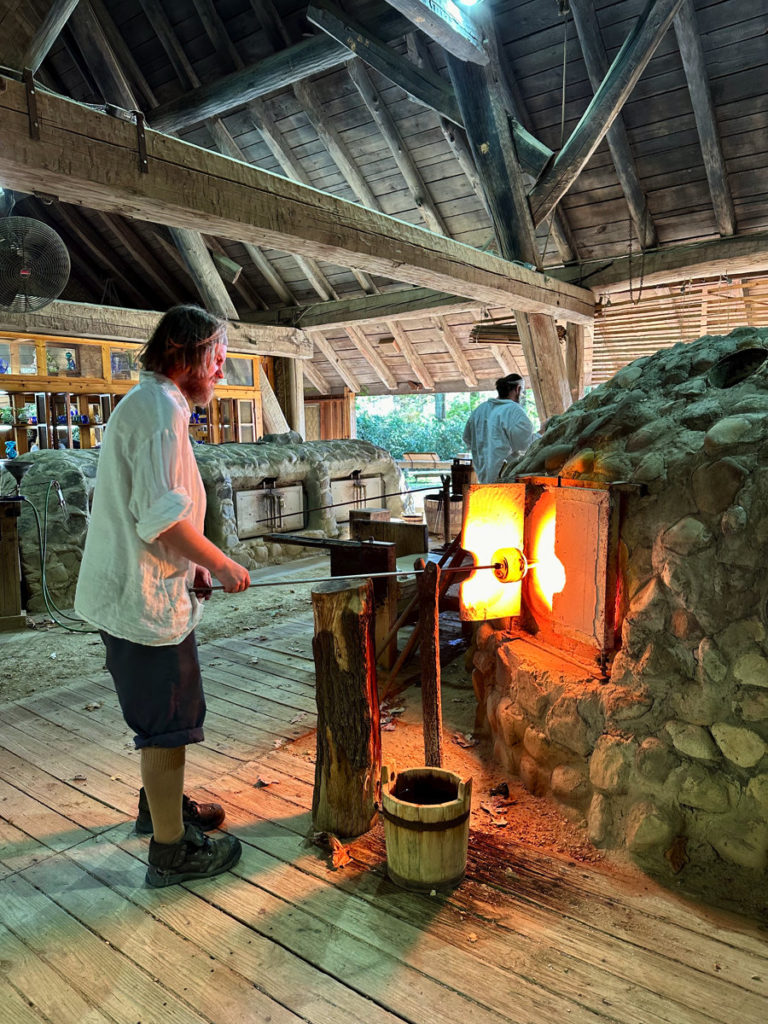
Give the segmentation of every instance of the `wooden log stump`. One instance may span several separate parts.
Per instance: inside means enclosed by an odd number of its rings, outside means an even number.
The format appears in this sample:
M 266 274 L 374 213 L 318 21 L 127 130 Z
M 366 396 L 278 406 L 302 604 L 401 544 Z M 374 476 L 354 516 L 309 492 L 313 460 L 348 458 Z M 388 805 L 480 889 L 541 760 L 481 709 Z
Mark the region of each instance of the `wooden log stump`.
M 317 732 L 317 754 L 313 804 L 314 829 L 345 837 L 359 836 L 370 828 L 376 815 L 376 803 L 380 795 L 381 743 L 375 657 L 373 643 L 373 586 L 370 580 L 354 583 L 341 580 L 322 584 L 312 591 L 315 626 L 313 649 L 316 670 Z

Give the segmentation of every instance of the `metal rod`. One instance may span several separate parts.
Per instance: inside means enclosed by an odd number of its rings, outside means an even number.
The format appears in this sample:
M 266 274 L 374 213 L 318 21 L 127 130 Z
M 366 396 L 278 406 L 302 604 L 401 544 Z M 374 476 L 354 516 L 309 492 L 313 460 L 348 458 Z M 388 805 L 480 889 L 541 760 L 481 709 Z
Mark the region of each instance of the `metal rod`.
M 291 518 L 292 516 L 305 515 L 317 511 L 322 511 L 351 505 L 360 506 L 360 497 L 349 501 L 333 503 L 328 505 L 299 510 L 294 513 L 288 513 L 285 518 Z M 424 491 L 435 491 L 435 486 L 424 486 L 426 487 L 410 488 L 396 492 L 389 492 L 375 497 L 379 500 L 393 496 L 398 496 L 418 493 Z M 273 522 L 273 517 L 265 517 L 267 518 L 253 521 L 251 525 Z M 271 489 L 264 489 L 265 494 Z M 273 488 L 270 490 L 277 490 L 280 488 Z
M 391 572 L 348 574 L 330 577 L 302 579 L 294 579 L 263 582 L 252 582 L 249 587 L 261 587 L 287 585 L 295 586 L 299 584 L 333 582 L 338 580 L 371 579 L 421 575 L 425 570 L 399 570 Z M 481 570 L 494 570 L 501 567 L 501 563 L 494 563 L 480 566 L 472 565 L 442 568 L 442 573 L 463 572 L 468 573 Z M 225 590 L 222 584 L 213 584 L 208 587 L 195 587 L 189 588 L 189 592 L 200 594 L 208 593 L 215 590 Z

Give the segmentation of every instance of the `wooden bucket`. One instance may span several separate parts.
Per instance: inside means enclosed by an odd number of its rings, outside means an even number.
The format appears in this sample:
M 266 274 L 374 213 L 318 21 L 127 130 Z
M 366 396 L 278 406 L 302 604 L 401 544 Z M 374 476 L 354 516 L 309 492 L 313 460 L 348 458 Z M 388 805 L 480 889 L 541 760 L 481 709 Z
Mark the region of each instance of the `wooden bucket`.
M 385 820 L 385 833 L 388 876 L 397 884 L 407 889 L 421 891 L 457 885 L 464 877 L 466 867 L 472 782 L 446 770 L 430 767 L 422 767 L 405 770 L 398 775 L 393 764 L 392 769 L 382 766 L 382 814 Z

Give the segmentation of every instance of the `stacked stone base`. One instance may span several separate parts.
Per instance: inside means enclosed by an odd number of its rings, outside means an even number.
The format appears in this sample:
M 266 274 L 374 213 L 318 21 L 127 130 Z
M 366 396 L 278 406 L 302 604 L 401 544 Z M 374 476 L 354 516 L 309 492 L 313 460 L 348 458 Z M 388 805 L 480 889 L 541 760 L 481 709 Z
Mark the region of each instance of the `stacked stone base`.
M 511 775 L 518 777 L 530 793 L 553 800 L 567 818 L 584 824 L 591 841 L 599 848 L 626 853 L 647 872 L 712 900 L 768 913 L 768 775 L 762 774 L 738 782 L 718 769 L 716 751 L 696 747 L 696 736 L 682 733 L 672 721 L 655 736 L 652 730 L 652 701 L 645 689 L 603 681 L 575 663 L 532 642 L 525 634 L 498 630 L 485 623 L 476 630 L 472 681 L 478 703 L 478 725 L 490 735 L 495 757 Z

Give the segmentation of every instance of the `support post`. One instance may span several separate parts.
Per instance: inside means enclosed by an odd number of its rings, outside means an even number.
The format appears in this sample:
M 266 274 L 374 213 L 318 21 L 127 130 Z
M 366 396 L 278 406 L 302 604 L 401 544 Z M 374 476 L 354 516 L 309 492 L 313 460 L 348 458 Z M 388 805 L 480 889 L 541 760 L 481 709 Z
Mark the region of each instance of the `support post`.
M 440 568 L 436 563 L 428 562 L 423 572 L 418 578 L 418 586 L 420 610 L 420 644 L 425 764 L 434 767 L 442 767 L 441 672 L 439 645 L 439 606 Z
M 377 685 L 373 643 L 373 581 L 367 580 L 352 585 L 344 581 L 332 581 L 319 585 L 312 593 L 315 627 L 313 650 L 316 669 L 317 731 L 317 755 L 312 814 L 315 829 L 344 837 L 358 836 L 370 829 L 376 813 L 376 801 L 380 795 L 381 747 Z
M 26 615 L 22 613 L 20 591 L 20 568 L 18 542 L 17 520 L 21 510 L 21 502 L 14 499 L 0 499 L 0 632 L 26 628 Z

